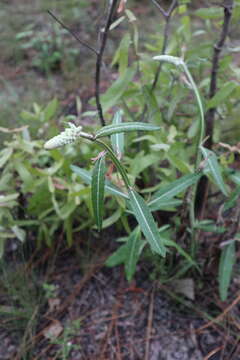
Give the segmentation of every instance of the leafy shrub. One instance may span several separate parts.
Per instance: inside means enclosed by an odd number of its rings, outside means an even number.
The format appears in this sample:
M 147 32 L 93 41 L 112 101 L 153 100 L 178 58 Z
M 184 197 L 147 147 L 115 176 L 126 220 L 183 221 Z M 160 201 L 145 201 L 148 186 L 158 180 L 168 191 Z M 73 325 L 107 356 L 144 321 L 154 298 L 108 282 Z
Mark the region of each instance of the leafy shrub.
M 203 231 L 223 234 L 222 252 L 219 270 L 220 293 L 222 300 L 226 299 L 235 257 L 235 247 L 238 236 L 236 223 L 232 223 L 229 231 L 225 221 L 219 222 L 216 216 L 212 218 L 199 218 L 195 215 L 197 186 L 201 178 L 209 178 L 212 188 L 220 192 L 219 200 L 224 204 L 223 211 L 238 211 L 239 173 L 231 168 L 237 148 L 224 143 L 211 148 L 205 147 L 205 113 L 210 109 L 217 109 L 218 120 L 214 127 L 213 140 L 218 143 L 227 127 L 226 118 L 234 125 L 239 110 L 238 97 L 240 87 L 235 80 L 227 81 L 240 76 L 231 56 L 233 49 L 228 49 L 219 63 L 219 90 L 209 98 L 208 91 L 211 78 L 212 28 L 221 26 L 223 12 L 217 8 L 190 10 L 187 1 L 182 1 L 172 10 L 177 22 L 176 31 L 166 38 L 161 35 L 152 35 L 141 45 L 137 17 L 128 9 L 122 10 L 122 15 L 111 27 L 112 31 L 119 27 L 128 27 L 113 58 L 112 64 L 117 70 L 117 78 L 100 98 L 100 104 L 104 118 L 112 123 L 99 129 L 83 129 L 73 124 L 59 135 L 48 133 L 48 137 L 56 136 L 45 145 L 49 152 L 42 148 L 42 140 L 30 141 L 28 133 L 24 130 L 22 136 L 16 135 L 12 142 L 7 142 L 1 156 L 5 193 L 4 206 L 8 210 L 1 215 L 5 220 L 5 237 L 14 236 L 28 226 L 36 226 L 38 242 L 44 240 L 50 246 L 56 230 L 63 225 L 69 245 L 73 240 L 72 232 L 79 230 L 78 221 L 90 227 L 94 215 L 99 230 L 120 221 L 128 235 L 120 239 L 123 243 L 107 261 L 108 267 L 124 263 L 127 279 L 132 280 L 141 254 L 149 255 L 148 243 L 153 254 L 151 258 L 168 268 L 168 278 L 183 276 L 191 267 L 200 270 L 197 260 L 199 246 L 199 232 Z M 15 200 L 22 193 L 27 204 L 24 210 L 24 220 L 13 215 L 19 205 Z M 173 261 L 173 251 L 169 248 L 174 248 L 183 259 L 179 268 Z M 41 138 L 47 137 L 45 127 L 49 121 L 45 116 L 41 130 Z M 104 214 L 104 196 L 115 195 L 116 202 L 105 202 L 106 209 Z M 16 190 L 11 180 L 15 172 L 19 182 L 20 192 Z M 236 1 L 233 16 L 234 21 L 239 18 L 239 1 Z M 95 117 L 98 111 L 86 111 L 81 117 Z M 86 168 L 93 157 L 95 162 L 93 172 Z M 104 159 L 108 155 L 118 173 Z M 209 206 L 215 207 L 217 212 L 222 214 L 218 206 L 209 201 Z M 133 214 L 139 225 L 133 227 L 132 218 Z M 69 144 L 61 151 L 55 149 L 60 145 Z M 73 147 L 71 143 L 80 138 L 80 144 Z M 46 112 L 35 108 L 38 117 Z M 139 130 L 150 130 L 150 133 L 139 134 Z M 110 144 L 100 139 L 109 136 Z M 86 208 L 92 218 L 87 222 Z M 25 119 L 33 120 L 32 116 L 25 113 Z M 97 145 L 105 152 L 98 153 Z M 152 58 L 160 54 L 157 61 Z M 23 159 L 22 163 L 18 164 L 18 159 Z M 164 261 L 158 256 L 166 256 Z M 95 104 L 93 98 L 89 104 Z M 111 120 L 113 108 L 115 114 Z M 131 131 L 127 136 L 122 134 Z M 168 220 L 162 221 L 163 216 Z

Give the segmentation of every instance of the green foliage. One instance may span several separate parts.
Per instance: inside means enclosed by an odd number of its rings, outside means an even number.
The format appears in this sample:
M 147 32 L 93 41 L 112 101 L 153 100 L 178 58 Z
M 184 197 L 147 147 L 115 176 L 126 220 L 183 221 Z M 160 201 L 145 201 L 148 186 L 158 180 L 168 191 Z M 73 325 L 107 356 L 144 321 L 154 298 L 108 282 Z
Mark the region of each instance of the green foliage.
M 3 244 L 7 238 L 17 238 L 24 242 L 29 231 L 35 231 L 37 242 L 51 246 L 59 228 L 64 228 L 67 243 L 71 245 L 74 240 L 74 233 L 86 227 L 95 229 L 93 217 L 99 230 L 114 225 L 123 227 L 128 233 L 125 241 L 107 261 L 108 266 L 124 264 L 126 276 L 129 281 L 133 278 L 141 254 L 161 264 L 161 270 L 173 275 L 177 266 L 174 262 L 174 252 L 180 254 L 180 270 L 176 274 L 183 274 L 191 268 L 197 268 L 199 246 L 197 236 L 202 231 L 225 234 L 227 230 L 224 224 L 218 224 L 217 219 L 209 220 L 207 216 L 199 221 L 195 214 L 195 198 L 197 185 L 203 174 L 209 177 L 212 190 L 220 189 L 225 208 L 233 210 L 237 208 L 239 173 L 231 168 L 234 158 L 234 150 L 225 153 L 215 146 L 211 151 L 204 147 L 205 127 L 204 113 L 209 109 L 217 107 L 213 138 L 215 143 L 226 141 L 227 131 L 238 124 L 239 104 L 239 70 L 232 58 L 237 48 L 226 47 L 219 63 L 218 92 L 209 100 L 209 89 L 212 51 L 216 40 L 216 28 L 220 30 L 223 8 L 213 7 L 194 10 L 190 7 L 190 1 L 180 1 L 174 12 L 165 54 L 161 53 L 164 29 L 157 34 L 144 32 L 144 42 L 142 42 L 141 26 L 132 9 L 126 9 L 111 27 L 111 31 L 126 30 L 119 43 L 108 69 L 112 74 L 113 81 L 100 97 L 104 115 L 108 125 L 96 130 L 95 126 L 86 126 L 86 132 L 79 131 L 71 142 L 81 138 L 79 143 L 67 145 L 65 149 L 45 151 L 42 140 L 57 135 L 53 120 L 60 111 L 56 98 L 44 108 L 34 103 L 33 112 L 22 111 L 21 117 L 31 128 L 14 135 L 12 139 L 6 142 L 0 154 L 0 166 L 3 170 L 0 184 L 3 188 L 0 200 L 1 240 L 0 250 L 3 254 Z M 33 52 L 33 65 L 46 72 L 53 70 L 62 62 L 65 56 L 75 56 L 75 52 L 69 52 L 65 31 L 55 27 L 51 33 L 38 33 L 32 28 L 16 36 L 22 51 Z M 226 299 L 235 260 L 233 254 L 236 250 L 236 242 L 223 247 L 219 269 L 219 288 L 222 301 Z M 97 112 L 93 110 L 78 114 L 81 119 L 95 117 Z M 184 242 L 179 236 L 183 227 L 188 242 Z M 90 157 L 96 160 L 93 171 L 89 170 Z M 162 232 L 162 211 L 168 230 Z M 236 128 L 236 138 L 232 137 L 233 146 L 239 135 Z M 235 22 L 239 15 L 238 10 L 234 9 Z M 142 136 L 138 131 L 151 131 Z M 210 199 L 209 208 L 216 206 Z M 115 201 L 104 201 L 111 196 Z M 158 72 L 158 81 L 153 85 Z M 89 103 L 95 105 L 94 98 Z M 235 196 L 229 195 L 232 189 Z M 62 133 L 56 139 L 61 139 Z M 98 152 L 104 150 L 104 155 Z M 31 140 L 31 136 L 38 140 Z
M 27 54 L 31 57 L 32 66 L 35 67 L 41 71 L 48 73 L 53 70 L 57 70 L 61 65 L 64 59 L 73 62 L 75 60 L 78 53 L 78 50 L 70 47 L 66 35 L 68 34 L 66 30 L 59 27 L 55 23 L 50 31 L 45 29 L 39 30 L 35 28 L 33 24 L 30 24 L 26 30 L 21 32 L 16 35 L 16 39 L 19 44 L 19 48 L 24 55 Z M 68 49 L 66 52 L 66 47 Z
M 76 319 L 69 324 L 64 327 L 63 332 L 60 337 L 50 339 L 52 344 L 58 345 L 59 348 L 56 355 L 57 356 L 56 358 L 60 360 L 65 360 L 69 359 L 70 354 L 72 350 L 77 349 L 79 349 L 80 346 L 72 342 L 72 338 L 74 338 L 79 331 L 81 327 L 81 321 L 80 319 Z

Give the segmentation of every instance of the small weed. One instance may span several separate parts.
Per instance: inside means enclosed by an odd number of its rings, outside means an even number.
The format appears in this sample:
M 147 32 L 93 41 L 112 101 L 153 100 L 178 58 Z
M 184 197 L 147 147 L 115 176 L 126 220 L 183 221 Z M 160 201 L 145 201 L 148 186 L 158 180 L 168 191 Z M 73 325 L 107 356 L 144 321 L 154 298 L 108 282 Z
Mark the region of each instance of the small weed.
M 73 48 L 69 46 L 69 37 L 65 37 L 67 31 L 59 27 L 58 24 L 54 24 L 50 29 L 43 29 L 39 31 L 35 28 L 34 24 L 30 24 L 26 30 L 17 34 L 15 39 L 18 41 L 19 47 L 23 54 L 27 55 L 31 60 L 32 66 L 47 74 L 51 71 L 59 70 L 63 62 L 70 62 L 73 64 L 74 60 L 78 54 L 78 49 Z
M 73 321 L 72 321 L 70 325 L 65 326 L 65 327 L 61 336 L 60 335 L 57 339 L 53 339 L 52 338 L 51 343 L 55 345 L 58 345 L 59 349 L 56 354 L 58 360 L 67 360 L 72 350 L 80 349 L 80 345 L 74 344 L 72 341 L 73 338 L 76 337 L 81 327 L 81 320 L 79 319 Z

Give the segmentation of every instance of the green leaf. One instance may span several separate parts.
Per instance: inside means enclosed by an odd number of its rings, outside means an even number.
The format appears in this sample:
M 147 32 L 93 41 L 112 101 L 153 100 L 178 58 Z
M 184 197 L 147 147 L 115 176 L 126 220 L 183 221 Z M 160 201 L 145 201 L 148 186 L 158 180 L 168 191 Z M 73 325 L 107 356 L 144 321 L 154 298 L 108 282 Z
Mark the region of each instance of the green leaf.
M 197 264 L 187 252 L 185 252 L 181 246 L 176 243 L 176 242 L 169 239 L 165 239 L 164 242 L 168 247 L 172 247 L 176 248 L 176 249 L 180 255 L 182 255 L 188 262 L 191 266 L 196 266 L 194 267 L 199 268 L 198 264 Z
M 139 224 L 142 231 L 150 245 L 152 250 L 153 251 L 165 257 L 166 251 L 163 241 L 159 233 L 157 226 L 149 209 L 144 200 L 137 192 L 133 190 L 129 190 L 129 195 L 131 207 L 136 218 Z
M 24 242 L 26 238 L 26 232 L 22 229 L 16 225 L 15 225 L 11 227 L 11 229 L 17 238 L 22 242 Z
M 121 264 L 124 263 L 128 255 L 128 246 L 129 245 L 125 244 L 121 246 L 107 259 L 105 265 L 109 267 L 113 267 Z
M 196 174 L 189 174 L 184 176 L 161 188 L 154 194 L 153 198 L 148 204 L 149 207 L 151 211 L 159 210 L 163 204 L 164 206 L 169 201 L 175 196 L 187 189 L 190 186 L 194 184 L 200 179 L 201 175 L 202 174 L 198 174 L 194 173 Z
M 117 222 L 119 218 L 120 218 L 122 213 L 122 210 L 119 206 L 118 208 L 111 216 L 106 219 L 105 218 L 102 224 L 102 229 L 104 229 L 112 225 L 116 222 Z
M 182 160 L 179 156 L 175 155 L 173 155 L 168 152 L 167 157 L 171 165 L 175 166 L 180 172 L 185 173 L 189 173 L 190 170 L 191 172 L 191 168 L 190 166 L 187 162 Z
M 131 170 L 130 171 L 131 175 L 135 178 L 144 170 L 148 167 L 159 161 L 159 155 L 153 154 L 151 154 L 145 155 L 143 151 L 141 151 L 137 153 L 137 154 L 134 158 L 130 159 L 129 160 L 130 168 Z
M 66 233 L 66 238 L 68 246 L 71 247 L 73 243 L 73 220 L 71 215 L 65 219 L 64 224 L 64 229 Z
M 234 264 L 236 259 L 235 252 L 235 241 L 232 241 L 222 249 L 220 260 L 219 269 L 219 291 L 221 300 L 224 301 L 227 299 L 228 291 L 231 279 L 233 267 Z
M 162 117 L 161 113 L 156 97 L 154 93 L 151 89 L 151 86 L 144 85 L 142 89 L 143 93 L 143 97 L 146 102 L 148 109 L 149 118 L 153 120 L 154 122 L 159 123 L 162 121 Z
M 124 134 L 122 133 L 119 133 L 111 135 L 111 140 L 112 146 L 115 151 L 117 155 L 121 156 L 123 154 L 124 148 Z M 120 110 L 115 113 L 112 124 L 115 125 L 121 124 L 122 122 L 122 114 L 123 114 L 122 110 Z
M 128 255 L 125 261 L 125 269 L 127 280 L 130 281 L 132 280 L 134 274 L 135 274 L 137 262 L 139 258 L 141 251 L 143 248 L 143 242 L 141 241 L 140 234 L 140 230 L 138 226 L 130 235 L 127 242 L 128 251 Z
M 5 204 L 12 201 L 17 199 L 19 197 L 19 193 L 12 193 L 14 194 L 4 195 L 0 195 L 0 204 L 2 207 L 4 203 Z
M 222 192 L 225 196 L 228 196 L 228 192 L 221 173 L 221 169 L 218 163 L 215 153 L 201 146 L 200 148 L 205 159 L 206 160 L 209 167 L 209 169 L 216 183 Z
M 91 172 L 88 171 L 77 166 L 71 165 L 70 167 L 72 170 L 74 172 L 83 179 L 86 183 L 90 185 L 92 181 L 92 176 Z M 128 199 L 128 195 L 121 191 L 117 186 L 113 185 L 110 181 L 106 180 L 105 181 L 105 191 L 109 193 L 114 195 L 124 197 L 122 198 Z
M 163 210 L 168 211 L 176 211 L 175 207 L 178 206 L 180 206 L 182 204 L 182 200 L 177 199 L 173 198 L 165 201 L 159 201 L 159 203 L 156 203 L 152 206 L 148 205 L 151 211 Z
M 138 122 L 125 122 L 127 123 L 123 123 L 116 125 L 108 125 L 102 128 L 96 132 L 96 139 L 102 137 L 118 133 L 128 132 L 137 131 L 151 131 L 158 130 L 161 128 L 160 127 L 146 123 Z
M 236 186 L 238 187 L 233 191 L 231 193 L 228 200 L 225 203 L 223 209 L 223 211 L 226 211 L 236 206 L 237 206 L 237 202 L 240 196 L 240 186 Z
M 44 121 L 47 122 L 54 116 L 57 110 L 58 106 L 58 101 L 55 97 L 52 101 L 50 101 L 44 110 Z
M 59 217 L 60 219 L 64 220 L 68 218 L 72 212 L 76 209 L 76 205 L 75 202 L 71 201 L 66 202 L 60 209 L 58 202 L 57 201 L 54 193 L 53 192 L 51 197 L 52 203 L 55 211 Z
M 218 7 L 209 7 L 205 8 L 201 8 L 195 11 L 194 13 L 195 15 L 200 17 L 204 19 L 218 19 L 222 17 L 223 17 L 223 9 Z
M 230 178 L 235 184 L 240 185 L 240 173 L 239 171 L 235 171 L 234 173 L 230 175 Z
M 28 191 L 32 190 L 34 182 L 34 179 L 28 169 L 27 164 L 24 163 L 16 160 L 14 161 L 14 165 L 20 177 L 24 184 L 24 191 Z
M 95 165 L 93 171 L 91 187 L 92 199 L 93 210 L 95 218 L 96 223 L 99 231 L 101 230 L 102 226 L 103 212 L 104 198 L 105 166 L 105 156 L 101 156 L 95 163 Z
M 129 33 L 125 34 L 120 43 L 119 47 L 115 53 L 114 57 L 111 64 L 112 66 L 118 63 L 119 67 L 119 73 L 122 74 L 125 72 L 128 66 L 128 61 L 129 47 L 131 43 L 131 37 Z
M 101 96 L 101 100 L 104 113 L 117 104 L 123 95 L 127 88 L 130 83 L 131 83 L 132 79 L 135 74 L 136 70 L 132 67 L 132 68 L 127 69 L 111 86 L 104 95 Z
M 0 168 L 4 166 L 5 164 L 11 156 L 13 152 L 13 149 L 9 148 L 5 148 L 7 149 L 3 149 L 0 153 Z
M 0 237 L 0 260 L 3 256 L 4 250 L 5 239 Z
M 234 82 L 226 82 L 216 94 L 208 101 L 207 106 L 208 110 L 210 108 L 214 108 L 221 104 L 230 96 L 233 91 L 238 85 Z

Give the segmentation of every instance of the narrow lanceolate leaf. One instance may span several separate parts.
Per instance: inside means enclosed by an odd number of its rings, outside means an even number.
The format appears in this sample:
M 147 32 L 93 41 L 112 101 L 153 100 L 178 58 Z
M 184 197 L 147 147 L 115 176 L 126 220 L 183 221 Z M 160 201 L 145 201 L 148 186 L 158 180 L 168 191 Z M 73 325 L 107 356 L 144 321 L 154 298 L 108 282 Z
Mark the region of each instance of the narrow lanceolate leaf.
M 128 253 L 127 257 L 125 261 L 125 268 L 126 276 L 128 281 L 131 281 L 136 270 L 137 261 L 138 261 L 142 248 L 143 242 L 140 237 L 140 230 L 138 226 L 130 235 L 128 240 L 127 243 L 128 249 Z
M 121 246 L 107 259 L 105 265 L 109 267 L 113 267 L 121 264 L 125 262 L 128 255 L 128 246 L 129 245 L 125 244 Z
M 228 194 L 228 192 L 222 176 L 220 167 L 218 163 L 217 157 L 216 157 L 215 153 L 201 146 L 200 148 L 205 159 L 208 165 L 210 171 L 215 181 L 219 188 L 226 197 Z
M 91 172 L 88 171 L 77 166 L 71 165 L 70 168 L 88 184 L 90 185 L 92 181 L 92 176 Z M 121 191 L 117 186 L 113 185 L 110 181 L 106 180 L 105 183 L 105 191 L 109 193 L 114 195 L 124 197 L 122 198 L 128 199 L 128 195 Z
M 100 232 L 102 225 L 103 212 L 104 194 L 105 170 L 105 157 L 101 156 L 95 163 L 94 169 L 93 170 L 91 188 L 92 196 L 92 200 L 93 210 L 97 227 Z
M 149 209 L 144 200 L 137 192 L 133 190 L 129 190 L 129 196 L 131 207 L 136 218 L 139 224 L 142 231 L 150 245 L 152 250 L 153 251 L 165 257 L 166 251 L 163 239 L 161 239 L 157 226 Z
M 232 272 L 234 263 L 235 263 L 235 242 L 233 241 L 224 247 L 221 254 L 219 268 L 219 291 L 221 300 L 224 301 L 226 300 L 231 279 Z
M 157 210 L 161 208 L 162 205 L 166 205 L 166 202 L 170 201 L 175 196 L 187 189 L 190 186 L 197 182 L 201 176 L 201 174 L 195 174 L 197 173 L 193 174 L 189 174 L 182 177 L 174 181 L 168 185 L 164 186 L 157 191 L 154 195 L 152 200 L 148 203 L 148 205 L 151 211 Z
M 221 88 L 215 95 L 215 96 L 211 98 L 207 104 L 207 108 L 214 108 L 218 106 L 224 102 L 238 86 L 238 84 L 234 82 L 226 82 Z
M 124 134 L 122 133 L 118 133 L 111 135 L 111 140 L 112 146 L 117 155 L 121 156 L 123 154 L 124 146 Z M 117 125 L 122 123 L 122 110 L 118 110 L 114 116 L 113 121 L 113 125 Z
M 127 132 L 138 131 L 151 131 L 158 130 L 161 128 L 160 127 L 150 124 L 138 122 L 126 122 L 124 123 L 110 125 L 103 127 L 99 130 L 96 133 L 95 137 L 96 139 L 102 137 L 114 134 Z

